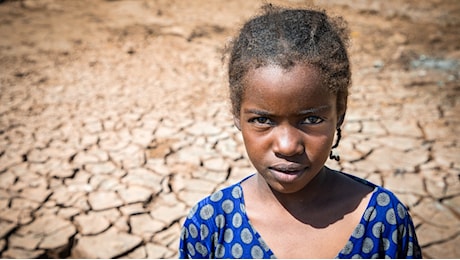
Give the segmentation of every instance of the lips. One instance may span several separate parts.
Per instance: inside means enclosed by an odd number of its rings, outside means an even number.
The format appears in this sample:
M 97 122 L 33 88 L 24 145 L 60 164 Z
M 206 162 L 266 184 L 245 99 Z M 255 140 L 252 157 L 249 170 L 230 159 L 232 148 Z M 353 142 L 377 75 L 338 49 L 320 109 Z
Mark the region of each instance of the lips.
M 300 178 L 305 175 L 306 171 L 308 167 L 304 165 L 293 163 L 286 164 L 284 163 L 282 164 L 278 164 L 267 167 L 270 172 L 271 178 L 272 178 L 278 182 L 287 184 L 288 183 L 293 183 Z
M 298 174 L 306 170 L 307 167 L 303 165 L 297 164 L 277 164 L 270 167 L 269 168 L 270 170 L 279 172 L 287 174 Z

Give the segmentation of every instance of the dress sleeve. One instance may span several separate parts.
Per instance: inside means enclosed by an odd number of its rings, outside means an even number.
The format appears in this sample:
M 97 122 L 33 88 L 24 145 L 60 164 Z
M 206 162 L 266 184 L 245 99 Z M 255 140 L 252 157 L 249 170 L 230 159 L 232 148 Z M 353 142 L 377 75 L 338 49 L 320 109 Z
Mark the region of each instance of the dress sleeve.
M 197 259 L 211 258 L 211 242 L 209 238 L 210 229 L 208 223 L 205 221 L 196 213 L 200 211 L 200 204 L 198 204 L 192 208 L 189 214 L 186 218 L 182 227 L 179 244 L 179 259 L 199 258 Z
M 401 247 L 397 255 L 398 258 L 417 259 L 423 258 L 422 257 L 421 249 L 415 232 L 415 228 L 411 217 L 405 207 L 404 208 L 405 214 L 402 222 L 398 229 L 397 237 L 398 243 Z
M 386 251 L 386 256 L 393 258 L 417 259 L 422 258 L 421 251 L 415 231 L 415 228 L 411 217 L 407 209 L 392 192 L 385 193 L 381 193 L 381 198 L 385 194 L 390 197 L 390 203 L 383 212 L 385 212 L 384 218 L 385 230 L 383 235 L 384 241 L 387 241 L 384 246 L 389 247 Z M 382 201 L 377 202 L 382 204 Z
M 421 258 L 421 252 L 416 235 L 414 225 L 407 209 L 394 194 L 387 190 L 379 187 L 374 194 L 364 214 L 360 223 L 356 228 L 346 246 L 340 253 L 338 258 L 388 258 L 393 259 L 397 258 L 402 259 L 406 258 L 410 259 L 417 258 Z

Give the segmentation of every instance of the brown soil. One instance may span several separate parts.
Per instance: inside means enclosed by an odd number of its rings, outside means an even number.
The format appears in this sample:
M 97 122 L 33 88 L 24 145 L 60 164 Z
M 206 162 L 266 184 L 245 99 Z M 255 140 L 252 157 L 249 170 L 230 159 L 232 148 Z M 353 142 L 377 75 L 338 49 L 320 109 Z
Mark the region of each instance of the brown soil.
M 183 142 L 187 144 L 183 130 L 195 121 L 212 119 L 223 128 L 232 125 L 228 116 L 221 116 L 221 109 L 212 104 L 227 102 L 225 71 L 221 56 L 226 43 L 244 21 L 256 12 L 264 1 L 239 0 L 223 1 L 199 0 L 7 0 L 0 2 L 0 174 L 10 174 L 13 166 L 23 164 L 39 173 L 41 168 L 35 165 L 49 161 L 52 155 L 36 156 L 43 148 L 62 147 L 56 158 L 67 163 L 74 163 L 75 153 L 68 149 L 91 151 L 84 143 L 115 150 L 121 144 L 110 140 L 110 136 L 89 135 L 110 128 L 122 135 L 127 128 L 157 123 L 178 131 L 170 132 L 156 128 L 156 137 L 147 148 L 149 157 L 166 157 Z M 440 143 L 453 151 L 458 151 L 460 75 L 460 0 L 396 0 L 382 1 L 376 0 L 278 1 L 272 2 L 293 6 L 316 4 L 333 13 L 344 17 L 350 28 L 351 42 L 350 51 L 353 69 L 353 87 L 349 110 L 357 109 L 359 116 L 351 114 L 351 121 L 365 117 L 410 122 L 415 117 L 419 128 L 435 119 L 449 138 Z M 457 230 L 454 235 L 425 243 L 425 257 L 451 257 L 454 249 L 442 250 L 436 246 L 460 236 Z M 9 219 L 14 227 L 0 238 L 0 252 L 8 247 L 8 238 L 19 226 L 30 222 L 34 212 L 23 219 L 15 220 Z M 50 176 L 45 185 L 48 190 L 67 182 Z M 433 132 L 423 132 L 424 145 L 435 143 Z M 459 166 L 458 162 L 444 166 L 458 175 Z M 411 95 L 398 96 L 398 89 L 413 90 Z M 11 207 L 11 200 L 0 196 L 1 205 Z M 416 225 L 423 225 L 424 218 L 416 218 Z M 425 104 L 431 108 L 430 112 L 422 111 Z M 452 193 L 448 199 L 458 196 L 458 191 Z M 3 194 L 12 191 L 2 187 Z M 411 108 L 401 111 L 393 107 Z M 393 108 L 398 114 L 390 117 Z M 14 172 L 16 180 L 23 178 Z M 459 215 L 458 206 L 452 211 Z M 61 252 L 59 257 L 69 257 Z M 416 173 L 423 171 L 417 166 Z

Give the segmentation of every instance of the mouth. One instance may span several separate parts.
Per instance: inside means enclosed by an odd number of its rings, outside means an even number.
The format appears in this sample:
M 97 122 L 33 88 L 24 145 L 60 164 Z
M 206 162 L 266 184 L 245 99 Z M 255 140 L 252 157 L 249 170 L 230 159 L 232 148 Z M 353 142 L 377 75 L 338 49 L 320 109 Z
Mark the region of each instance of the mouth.
M 292 175 L 297 175 L 303 173 L 308 167 L 302 165 L 296 164 L 278 164 L 270 167 L 269 168 L 270 171 L 273 171 L 285 174 Z

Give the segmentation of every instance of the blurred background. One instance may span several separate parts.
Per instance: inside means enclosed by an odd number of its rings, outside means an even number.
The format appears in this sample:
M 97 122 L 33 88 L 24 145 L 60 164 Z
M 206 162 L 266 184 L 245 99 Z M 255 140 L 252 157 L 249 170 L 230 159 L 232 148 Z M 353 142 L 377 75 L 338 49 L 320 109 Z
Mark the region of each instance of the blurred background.
M 0 4 L 0 258 L 176 258 L 181 224 L 190 207 L 203 197 L 254 172 L 246 156 L 240 135 L 233 123 L 227 98 L 226 67 L 222 59 L 223 49 L 245 20 L 255 14 L 265 1 L 220 0 L 2 0 Z M 460 81 L 460 0 L 321 1 L 291 0 L 271 3 L 300 7 L 314 4 L 344 18 L 349 24 L 353 82 L 342 142 L 339 147 L 340 163 L 328 162 L 328 166 L 362 177 L 391 190 L 407 205 L 413 217 L 424 258 L 460 258 Z

